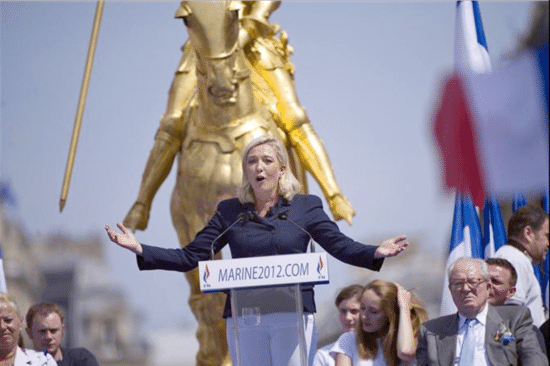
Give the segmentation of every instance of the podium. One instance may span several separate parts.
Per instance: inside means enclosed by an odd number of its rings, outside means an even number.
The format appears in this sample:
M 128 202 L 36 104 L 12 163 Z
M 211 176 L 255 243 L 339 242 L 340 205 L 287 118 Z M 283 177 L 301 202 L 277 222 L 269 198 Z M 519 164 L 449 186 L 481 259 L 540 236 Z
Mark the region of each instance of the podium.
M 287 366 L 288 364 L 304 366 L 308 365 L 301 285 L 306 284 L 325 284 L 329 282 L 327 262 L 327 254 L 323 252 L 230 259 L 199 262 L 200 287 L 203 292 L 229 292 L 232 318 L 228 320 L 228 327 L 232 328 L 234 349 L 230 350 L 236 366 Z

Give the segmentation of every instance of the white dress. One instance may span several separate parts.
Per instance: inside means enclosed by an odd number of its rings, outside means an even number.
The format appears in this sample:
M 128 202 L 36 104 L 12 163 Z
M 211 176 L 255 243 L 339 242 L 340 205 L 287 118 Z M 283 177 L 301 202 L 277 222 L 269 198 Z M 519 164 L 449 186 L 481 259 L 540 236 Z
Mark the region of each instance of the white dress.
M 335 365 L 335 361 L 333 357 L 330 352 L 336 342 L 327 345 L 323 347 L 318 349 L 315 354 L 312 366 L 333 366 Z
M 387 365 L 385 361 L 380 340 L 377 338 L 378 349 L 378 353 L 374 359 L 363 359 L 359 356 L 356 344 L 356 335 L 354 331 L 348 331 L 350 332 L 343 333 L 335 343 L 331 350 L 331 354 L 336 359 L 336 353 L 341 353 L 347 355 L 352 361 L 352 366 L 385 366 Z
M 51 355 L 47 353 L 42 352 L 38 352 L 30 349 L 23 349 L 18 347 L 15 359 L 14 366 L 57 366 L 57 364 Z
M 374 359 L 363 359 L 359 356 L 356 344 L 356 336 L 355 331 L 348 331 L 350 332 L 343 333 L 335 343 L 330 352 L 330 354 L 336 359 L 336 353 L 341 353 L 347 355 L 352 361 L 352 366 L 387 366 L 384 356 L 381 339 L 377 339 L 378 352 Z M 416 365 L 416 361 L 411 361 L 407 362 L 401 362 L 399 366 L 412 366 Z

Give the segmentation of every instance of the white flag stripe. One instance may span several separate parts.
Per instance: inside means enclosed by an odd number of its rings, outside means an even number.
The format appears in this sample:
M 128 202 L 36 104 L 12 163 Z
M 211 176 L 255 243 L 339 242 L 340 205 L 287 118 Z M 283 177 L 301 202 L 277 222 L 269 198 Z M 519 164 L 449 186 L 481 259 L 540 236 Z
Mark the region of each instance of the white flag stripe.
M 455 69 L 465 72 L 482 73 L 491 71 L 491 64 L 489 55 L 487 49 L 482 45 L 478 41 L 474 10 L 474 5 L 472 1 L 460 1 L 457 5 L 457 9 L 455 23 L 455 53 L 454 57 L 455 63 Z
M 473 78 L 466 78 L 466 96 L 477 121 L 478 144 L 481 148 L 481 160 L 489 190 L 498 195 L 504 194 L 511 195 L 520 190 L 527 192 L 541 191 L 548 186 L 549 167 L 548 160 L 548 119 L 543 98 L 543 92 L 536 62 L 532 54 L 524 54 L 505 66 L 490 74 L 480 75 Z M 510 96 L 514 95 L 513 104 Z
M 449 269 L 453 262 L 459 258 L 464 257 L 472 257 L 472 249 L 471 232 L 469 226 L 465 226 L 463 230 L 463 241 L 450 252 L 447 261 L 441 301 L 440 316 L 452 314 L 457 312 L 457 309 L 453 301 L 449 288 L 449 284 L 448 273 Z
M 485 248 L 484 253 L 484 258 L 490 258 L 494 256 L 495 250 L 495 246 L 496 246 L 494 238 L 494 232 L 493 227 L 491 224 L 489 227 L 489 239 L 490 237 L 488 244 Z M 488 233 L 484 233 L 485 236 Z
M 8 293 L 7 292 L 7 286 L 5 276 L 3 262 L 3 260 L 0 256 L 0 292 Z

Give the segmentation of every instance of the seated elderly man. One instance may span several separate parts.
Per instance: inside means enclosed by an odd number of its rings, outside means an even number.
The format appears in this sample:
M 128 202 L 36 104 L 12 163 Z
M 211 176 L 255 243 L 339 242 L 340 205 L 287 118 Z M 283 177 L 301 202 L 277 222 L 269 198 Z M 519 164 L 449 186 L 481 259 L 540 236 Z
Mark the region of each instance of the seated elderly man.
M 417 366 L 438 365 L 481 366 L 490 365 L 494 366 L 505 365 L 541 366 L 548 365 L 548 360 L 542 350 L 533 327 L 533 322 L 528 308 L 521 306 L 504 306 L 494 307 L 488 303 L 491 286 L 487 263 L 480 259 L 470 258 L 459 258 L 449 268 L 448 276 L 450 292 L 459 312 L 427 321 L 421 326 L 417 351 Z

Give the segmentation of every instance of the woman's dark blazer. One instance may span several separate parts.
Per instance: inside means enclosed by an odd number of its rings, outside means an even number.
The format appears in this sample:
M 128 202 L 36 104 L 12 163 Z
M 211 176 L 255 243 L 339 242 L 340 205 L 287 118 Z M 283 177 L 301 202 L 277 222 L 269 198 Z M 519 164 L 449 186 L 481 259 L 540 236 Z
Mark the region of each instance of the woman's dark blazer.
M 198 262 L 211 259 L 211 247 L 213 243 L 216 253 L 228 244 L 233 258 L 238 258 L 287 254 L 305 253 L 308 249 L 309 237 L 307 233 L 328 253 L 339 260 L 348 264 L 377 271 L 379 271 L 383 263 L 383 259 L 375 259 L 374 254 L 377 247 L 356 242 L 342 233 L 334 221 L 329 218 L 323 209 L 321 199 L 313 195 L 297 195 L 290 201 L 281 198 L 264 219 L 255 214 L 254 204 L 241 204 L 236 197 L 220 202 L 214 215 L 204 229 L 197 234 L 194 240 L 182 249 L 171 249 L 155 247 L 142 244 L 143 254 L 137 257 L 139 270 L 159 269 L 186 272 L 198 266 Z M 312 313 L 316 311 L 312 285 L 303 285 L 302 290 L 304 311 Z M 230 316 L 229 300 L 223 313 L 225 317 Z M 216 238 L 234 223 L 230 229 L 214 242 Z

